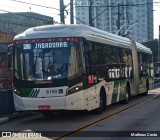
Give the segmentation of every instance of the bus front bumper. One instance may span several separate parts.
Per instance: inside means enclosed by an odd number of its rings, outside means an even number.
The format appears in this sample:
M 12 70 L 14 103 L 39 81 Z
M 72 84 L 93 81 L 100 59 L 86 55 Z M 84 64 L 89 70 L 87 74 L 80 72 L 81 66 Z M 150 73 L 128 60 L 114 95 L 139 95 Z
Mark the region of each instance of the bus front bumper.
M 75 94 L 67 96 L 62 97 L 58 97 L 42 98 L 35 98 L 25 97 L 21 97 L 13 93 L 14 101 L 14 103 L 16 111 L 34 110 L 56 110 L 86 110 L 84 103 L 83 97 L 83 93 Z

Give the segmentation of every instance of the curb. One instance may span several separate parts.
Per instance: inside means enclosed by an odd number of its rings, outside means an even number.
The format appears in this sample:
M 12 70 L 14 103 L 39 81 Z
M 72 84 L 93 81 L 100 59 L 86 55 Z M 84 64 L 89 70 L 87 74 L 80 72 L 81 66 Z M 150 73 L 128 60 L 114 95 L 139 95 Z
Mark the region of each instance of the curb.
M 5 122 L 9 120 L 9 117 L 2 117 L 4 118 L 0 118 L 0 123 L 1 123 Z
M 0 123 L 2 123 L 6 122 L 10 120 L 14 120 L 14 119 L 22 117 L 27 116 L 31 114 L 31 112 L 16 112 L 12 114 L 9 114 L 9 115 L 2 117 L 4 116 L 0 117 Z

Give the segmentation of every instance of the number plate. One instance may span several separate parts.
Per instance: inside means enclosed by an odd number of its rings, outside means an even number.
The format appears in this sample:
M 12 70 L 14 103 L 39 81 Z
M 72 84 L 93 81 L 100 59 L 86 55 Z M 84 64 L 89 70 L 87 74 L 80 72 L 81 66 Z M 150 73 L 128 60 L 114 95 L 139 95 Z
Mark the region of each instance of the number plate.
M 39 106 L 39 108 L 38 106 L 39 110 L 50 110 L 50 106 Z

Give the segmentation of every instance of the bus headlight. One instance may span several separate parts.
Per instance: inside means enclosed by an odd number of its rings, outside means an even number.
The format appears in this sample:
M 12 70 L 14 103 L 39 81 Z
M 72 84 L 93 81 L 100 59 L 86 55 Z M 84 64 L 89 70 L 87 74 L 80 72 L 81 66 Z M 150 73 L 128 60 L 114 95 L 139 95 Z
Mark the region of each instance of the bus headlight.
M 74 85 L 74 86 L 69 88 L 68 90 L 67 88 L 67 95 L 69 95 L 77 92 L 83 89 L 82 83 L 81 83 Z
M 13 92 L 18 95 L 20 95 L 20 90 L 16 88 L 13 88 Z

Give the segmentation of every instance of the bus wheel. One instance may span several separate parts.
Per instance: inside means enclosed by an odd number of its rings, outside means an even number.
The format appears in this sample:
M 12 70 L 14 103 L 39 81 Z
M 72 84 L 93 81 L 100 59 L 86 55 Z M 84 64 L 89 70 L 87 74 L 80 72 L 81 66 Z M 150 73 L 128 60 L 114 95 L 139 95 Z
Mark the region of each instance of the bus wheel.
M 149 87 L 149 83 L 147 79 L 146 84 L 146 88 L 147 90 L 142 94 L 145 96 L 149 95 L 148 94 Z
M 101 93 L 99 98 L 100 102 L 100 104 L 99 108 L 95 109 L 94 113 L 95 111 L 95 114 L 100 114 L 104 111 L 106 110 L 106 105 L 105 98 L 104 94 Z

